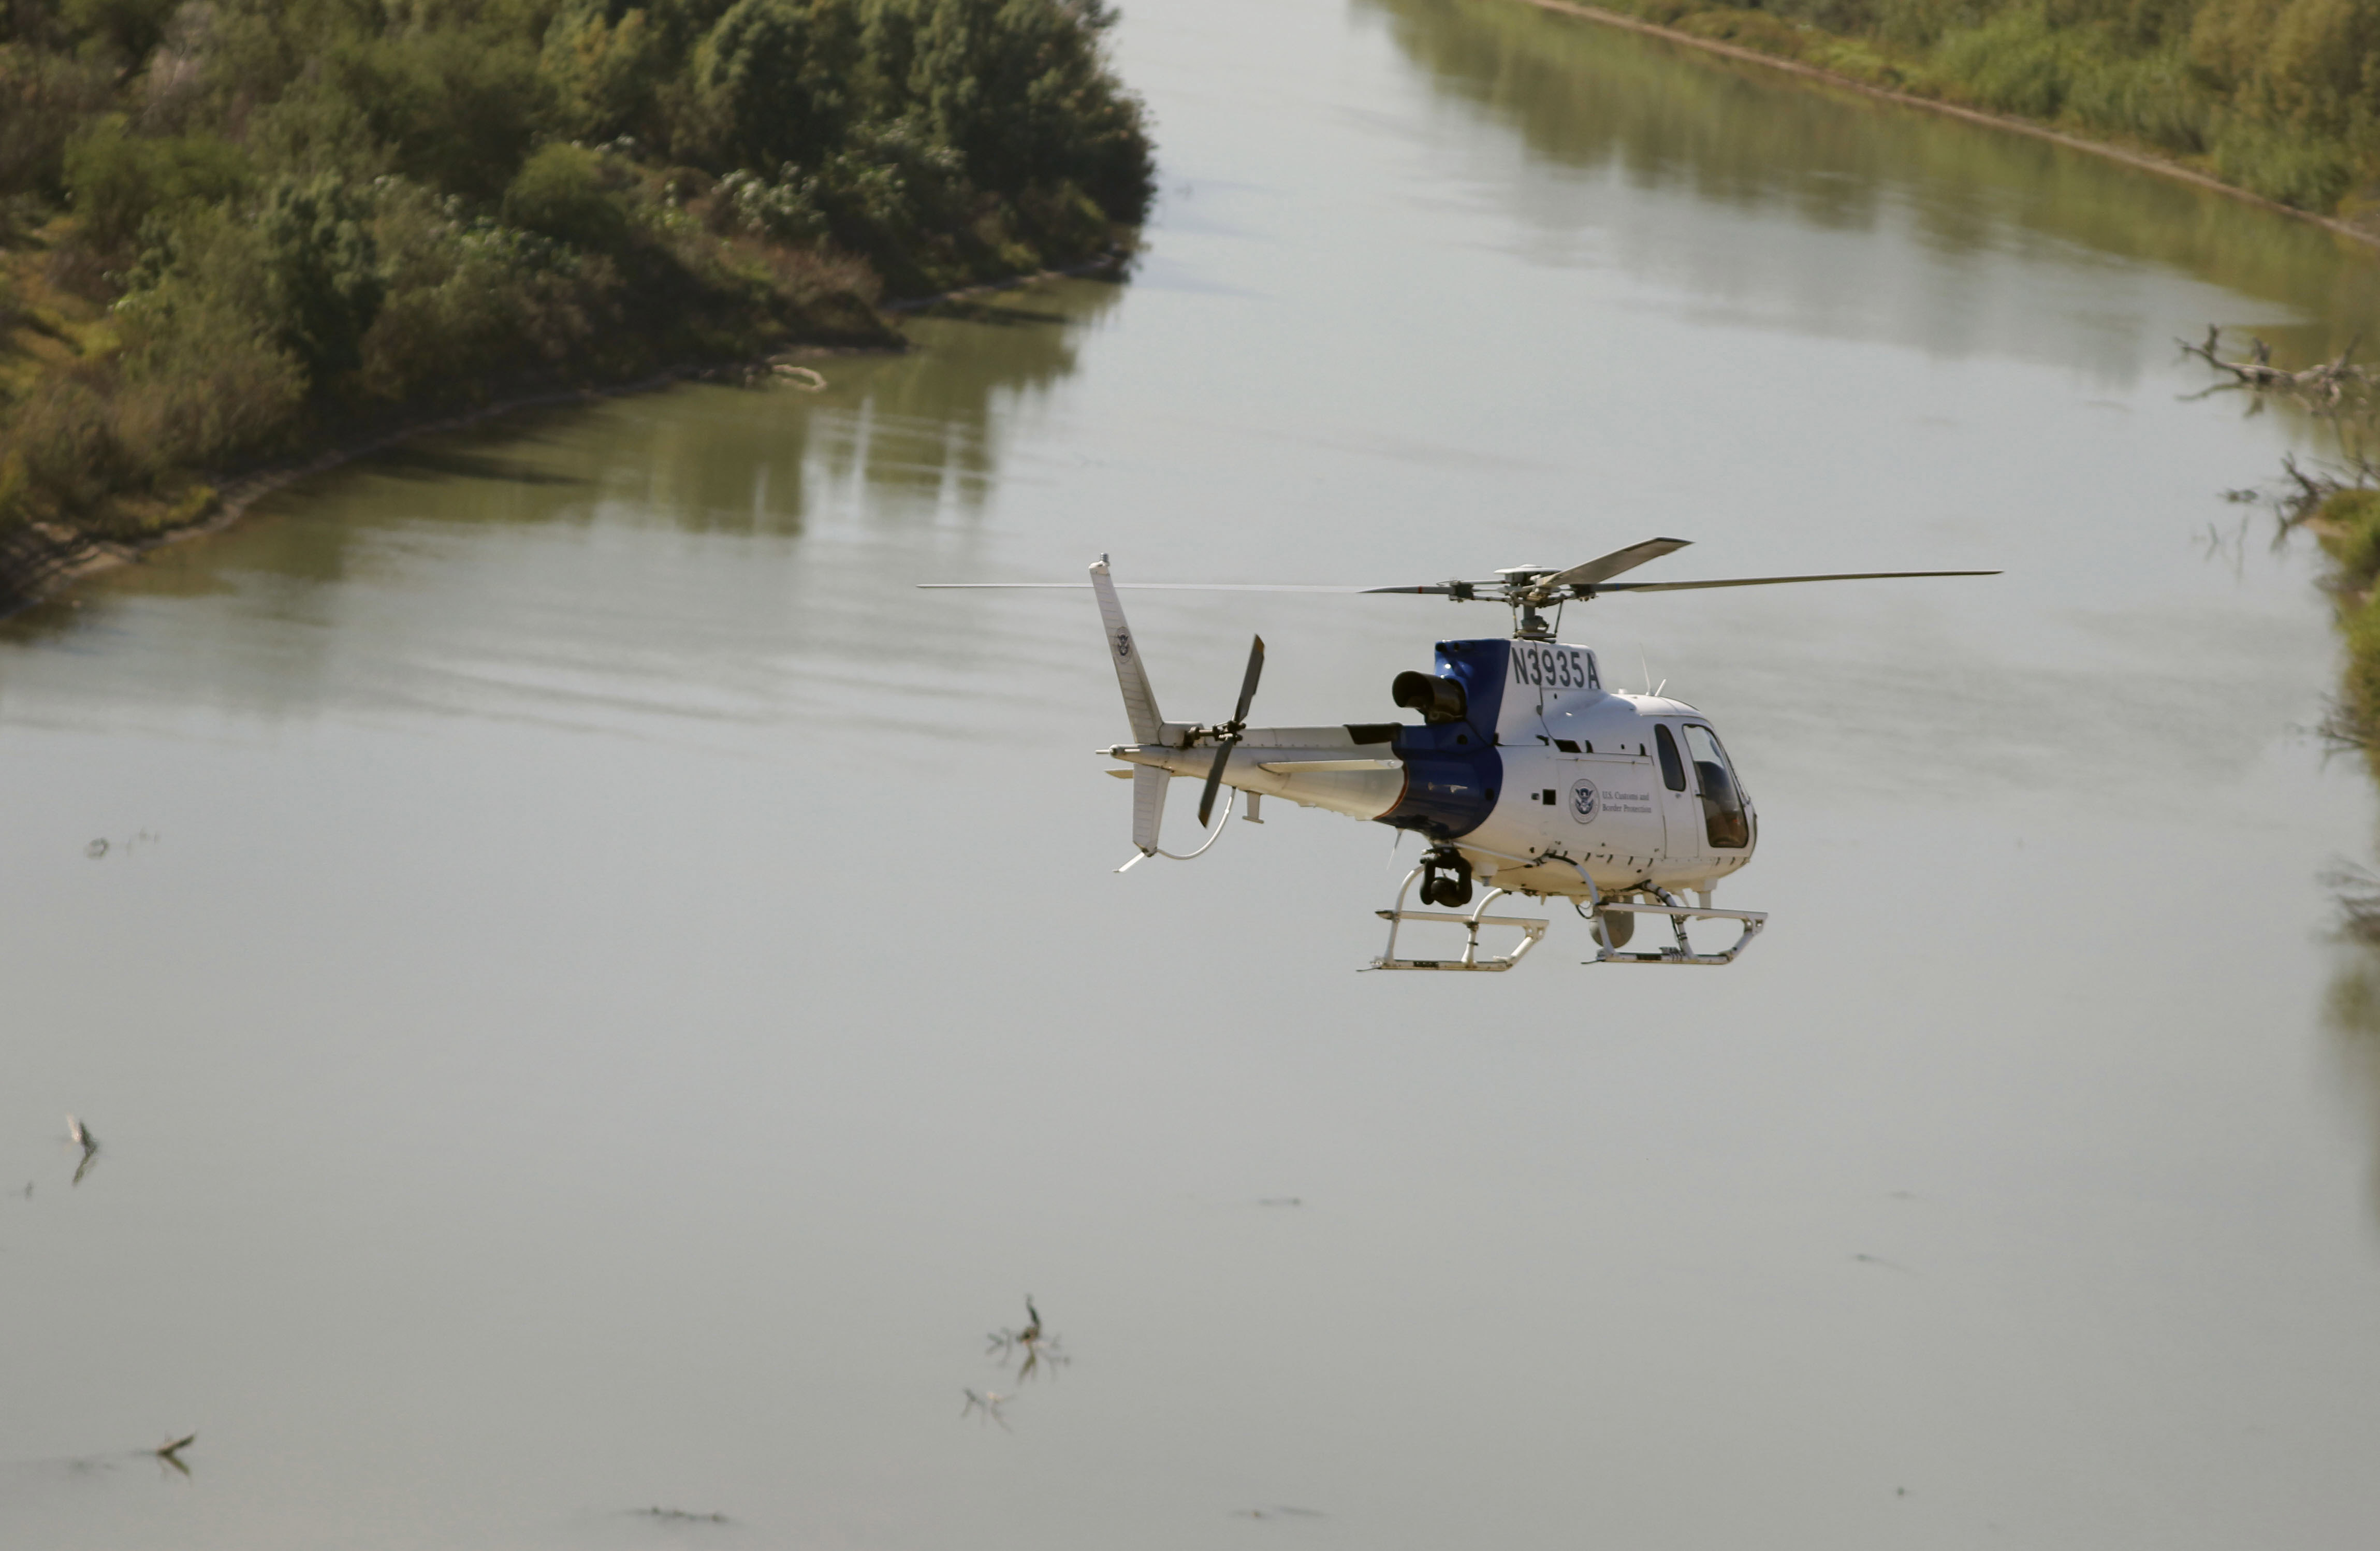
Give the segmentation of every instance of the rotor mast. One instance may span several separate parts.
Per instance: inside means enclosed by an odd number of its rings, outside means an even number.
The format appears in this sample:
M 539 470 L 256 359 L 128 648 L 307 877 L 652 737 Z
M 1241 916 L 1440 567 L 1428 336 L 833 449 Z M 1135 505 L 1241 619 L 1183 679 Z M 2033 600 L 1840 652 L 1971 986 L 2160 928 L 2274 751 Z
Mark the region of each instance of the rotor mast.
M 1497 574 L 1504 582 L 1504 599 L 1514 611 L 1512 637 L 1519 640 L 1549 641 L 1554 637 L 1554 625 L 1539 610 L 1540 601 L 1554 601 L 1542 596 L 1533 585 L 1538 579 L 1557 574 L 1558 568 L 1539 567 L 1500 568 Z

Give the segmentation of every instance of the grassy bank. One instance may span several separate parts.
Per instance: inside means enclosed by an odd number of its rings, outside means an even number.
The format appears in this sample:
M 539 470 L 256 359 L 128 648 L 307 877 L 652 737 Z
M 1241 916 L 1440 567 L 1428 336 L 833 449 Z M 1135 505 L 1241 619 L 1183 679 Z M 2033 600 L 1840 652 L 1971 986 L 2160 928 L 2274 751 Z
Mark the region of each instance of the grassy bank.
M 2291 468 L 2296 487 L 2279 499 L 2283 522 L 2313 531 L 2331 562 L 2325 583 L 2332 593 L 2344 656 L 2338 697 L 2323 730 L 2335 744 L 2360 749 L 2380 776 L 2380 467 L 2357 458 L 2335 470 L 2315 474 Z
M 674 360 L 758 356 L 794 344 L 891 342 L 878 299 L 1080 262 L 1108 248 L 1146 213 L 1152 171 L 1141 109 L 1105 64 L 1103 0 L 19 0 L 0 7 L 0 532 L 135 541 L 205 516 L 224 475 L 368 432 L 551 386 L 627 381 Z
M 2380 229 L 2380 0 L 1766 0 L 1752 7 L 1712 6 L 1694 0 L 1597 0 L 1600 8 L 1826 71 L 1870 86 L 2025 120 L 2164 159 L 2291 207 Z
M 2217 331 L 2211 329 L 2203 346 L 2188 342 L 2184 348 L 2232 379 L 2217 388 L 2251 394 L 2250 413 L 2277 401 L 2306 413 L 2332 442 L 2331 455 L 2306 464 L 2293 453 L 2283 457 L 2284 479 L 2269 486 L 2233 491 L 2229 497 L 2269 507 L 2278 519 L 2280 538 L 2301 530 L 2313 535 L 2330 563 L 2323 584 L 2331 594 L 2344 653 L 2339 687 L 2320 732 L 2335 747 L 2359 749 L 2380 777 L 2380 372 L 2354 364 L 2350 348 L 2327 361 L 2299 367 L 2273 363 L 2271 349 L 2259 338 L 2244 355 L 2226 356 Z M 2380 944 L 2380 894 L 2370 914 Z

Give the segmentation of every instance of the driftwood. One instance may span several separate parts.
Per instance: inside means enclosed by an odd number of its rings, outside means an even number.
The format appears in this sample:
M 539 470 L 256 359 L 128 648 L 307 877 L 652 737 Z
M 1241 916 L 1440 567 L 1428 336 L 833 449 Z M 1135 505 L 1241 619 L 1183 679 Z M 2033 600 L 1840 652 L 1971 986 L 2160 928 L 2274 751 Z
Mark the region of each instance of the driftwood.
M 2361 394 L 2380 381 L 2373 372 L 2350 361 L 2358 341 L 2351 338 L 2335 360 L 2293 372 L 2272 365 L 2270 343 L 2252 336 L 2251 356 L 2243 360 L 2226 360 L 2217 354 L 2221 329 L 2211 323 L 2204 343 L 2176 339 L 2182 351 L 2205 360 L 2212 368 L 2229 373 L 2234 382 L 2222 385 L 2286 392 L 2311 404 L 2336 405 L 2352 390 Z

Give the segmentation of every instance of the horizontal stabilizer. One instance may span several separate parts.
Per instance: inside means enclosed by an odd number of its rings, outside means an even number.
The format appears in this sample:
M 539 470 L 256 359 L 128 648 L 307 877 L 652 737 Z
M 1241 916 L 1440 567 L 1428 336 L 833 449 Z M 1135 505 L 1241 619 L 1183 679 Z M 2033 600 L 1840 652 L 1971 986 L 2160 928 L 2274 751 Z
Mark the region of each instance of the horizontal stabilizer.
M 1258 767 L 1268 772 L 1285 775 L 1305 772 L 1392 770 L 1402 768 L 1402 762 L 1395 759 L 1371 758 L 1353 758 L 1295 761 L 1262 762 Z

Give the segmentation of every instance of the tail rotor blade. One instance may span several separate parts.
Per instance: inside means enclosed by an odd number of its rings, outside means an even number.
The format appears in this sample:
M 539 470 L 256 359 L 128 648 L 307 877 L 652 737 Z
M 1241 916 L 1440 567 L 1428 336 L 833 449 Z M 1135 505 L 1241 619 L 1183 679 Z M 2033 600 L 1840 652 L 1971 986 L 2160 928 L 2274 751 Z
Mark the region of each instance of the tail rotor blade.
M 1238 734 L 1228 734 L 1220 740 L 1206 780 L 1198 809 L 1198 820 L 1202 827 L 1208 825 L 1213 803 L 1220 787 L 1232 749 L 1239 740 Z
M 1263 666 L 1265 649 L 1261 636 L 1254 638 L 1232 721 L 1235 727 L 1245 724 L 1260 678 Z
M 1198 812 L 1201 827 L 1208 824 L 1212 806 L 1228 763 L 1231 751 L 1239 742 L 1261 676 L 1265 650 L 1261 636 L 1254 638 L 1232 719 L 1218 730 L 1222 734 L 1202 793 Z

